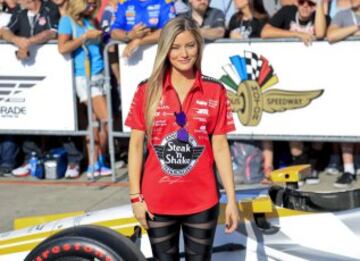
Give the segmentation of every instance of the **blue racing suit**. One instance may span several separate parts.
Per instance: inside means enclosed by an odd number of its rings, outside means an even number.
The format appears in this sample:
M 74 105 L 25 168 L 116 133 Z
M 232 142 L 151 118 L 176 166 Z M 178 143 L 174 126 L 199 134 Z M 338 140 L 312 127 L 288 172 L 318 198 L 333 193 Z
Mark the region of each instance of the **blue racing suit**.
M 163 28 L 167 22 L 171 19 L 175 17 L 175 10 L 174 5 L 172 0 L 120 0 L 117 6 L 117 11 L 115 17 L 115 21 L 112 26 L 111 30 L 117 29 L 121 29 L 127 31 L 131 31 L 133 27 L 137 24 L 142 23 L 153 30 L 155 30 Z

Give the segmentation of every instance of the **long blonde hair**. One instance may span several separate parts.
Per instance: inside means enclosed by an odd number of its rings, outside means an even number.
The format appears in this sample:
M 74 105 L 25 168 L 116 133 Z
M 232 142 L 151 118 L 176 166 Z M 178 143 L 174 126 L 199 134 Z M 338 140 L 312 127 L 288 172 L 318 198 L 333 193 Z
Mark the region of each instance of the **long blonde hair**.
M 72 18 L 77 24 L 82 25 L 82 20 L 84 17 L 83 11 L 84 12 L 85 11 L 88 4 L 88 0 L 69 0 L 68 2 L 66 14 Z M 92 19 L 91 20 L 95 19 L 96 16 L 101 3 L 101 0 L 96 0 L 96 8 L 93 12 L 92 16 L 88 18 Z
M 162 95 L 162 87 L 166 70 L 170 67 L 170 63 L 168 59 L 168 55 L 172 45 L 178 35 L 183 32 L 188 31 L 192 33 L 198 46 L 198 56 L 194 66 L 201 71 L 201 66 L 202 54 L 204 46 L 204 40 L 197 24 L 193 19 L 185 17 L 176 17 L 168 22 L 162 30 L 159 38 L 157 51 L 152 72 L 147 84 L 148 86 L 146 94 L 145 115 L 148 136 L 150 138 L 154 117 Z

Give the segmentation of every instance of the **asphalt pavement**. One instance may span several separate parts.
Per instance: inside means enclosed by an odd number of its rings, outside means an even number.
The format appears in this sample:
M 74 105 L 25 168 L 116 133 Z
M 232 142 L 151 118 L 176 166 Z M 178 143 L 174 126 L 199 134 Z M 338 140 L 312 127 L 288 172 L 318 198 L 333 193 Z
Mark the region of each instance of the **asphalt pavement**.
M 88 211 L 103 209 L 112 207 L 128 203 L 128 193 L 127 168 L 117 169 L 117 181 L 113 182 L 110 177 L 101 177 L 94 181 L 89 181 L 84 173 L 79 179 L 69 180 L 65 179 L 55 180 L 41 180 L 31 177 L 18 178 L 12 177 L 0 177 L 0 233 L 13 230 L 13 221 L 17 218 L 53 214 L 58 214 L 67 212 Z
M 19 218 L 46 215 L 80 211 L 88 211 L 104 209 L 124 204 L 128 204 L 129 200 L 128 195 L 128 181 L 126 168 L 117 169 L 117 181 L 113 182 L 111 177 L 103 177 L 99 178 L 94 181 L 88 181 L 84 172 L 79 179 L 71 180 L 66 179 L 54 180 L 41 180 L 31 177 L 20 178 L 10 177 L 0 177 L 0 233 L 8 231 L 13 229 L 14 220 Z M 304 191 L 330 192 L 341 191 L 344 189 L 334 188 L 333 184 L 338 177 L 320 173 L 320 184 L 303 185 L 300 189 Z M 351 189 L 360 188 L 360 178 L 355 182 Z M 240 185 L 236 187 L 246 188 L 246 185 Z

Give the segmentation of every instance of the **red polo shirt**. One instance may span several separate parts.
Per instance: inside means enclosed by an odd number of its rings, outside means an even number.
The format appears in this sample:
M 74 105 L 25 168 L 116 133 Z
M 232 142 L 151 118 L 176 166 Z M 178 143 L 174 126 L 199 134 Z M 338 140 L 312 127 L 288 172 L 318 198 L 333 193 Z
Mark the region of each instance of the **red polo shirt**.
M 154 118 L 151 142 L 147 143 L 148 155 L 145 164 L 141 187 L 141 191 L 151 213 L 174 215 L 197 213 L 210 208 L 218 202 L 218 194 L 213 166 L 214 160 L 211 144 L 210 135 L 225 134 L 235 129 L 230 104 L 226 96 L 226 90 L 219 82 L 211 78 L 204 76 L 199 72 L 196 73 L 196 78 L 192 87 L 182 104 L 182 108 L 188 118 L 185 127 L 189 134 L 189 141 L 185 143 L 177 141 L 176 134 L 179 127 L 176 122 L 174 112 L 179 112 L 181 108 L 177 94 L 171 82 L 170 72 L 167 72 L 164 80 L 162 97 Z M 133 129 L 146 131 L 145 113 L 144 111 L 146 99 L 145 91 L 148 83 L 144 82 L 139 85 L 132 102 L 125 124 Z

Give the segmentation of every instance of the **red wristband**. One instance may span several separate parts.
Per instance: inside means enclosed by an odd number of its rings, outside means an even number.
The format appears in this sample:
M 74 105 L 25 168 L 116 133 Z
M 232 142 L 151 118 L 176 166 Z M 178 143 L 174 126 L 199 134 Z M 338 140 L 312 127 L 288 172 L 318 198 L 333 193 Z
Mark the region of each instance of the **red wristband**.
M 134 203 L 143 202 L 144 200 L 143 195 L 141 194 L 138 196 L 130 199 L 130 200 L 132 204 Z

